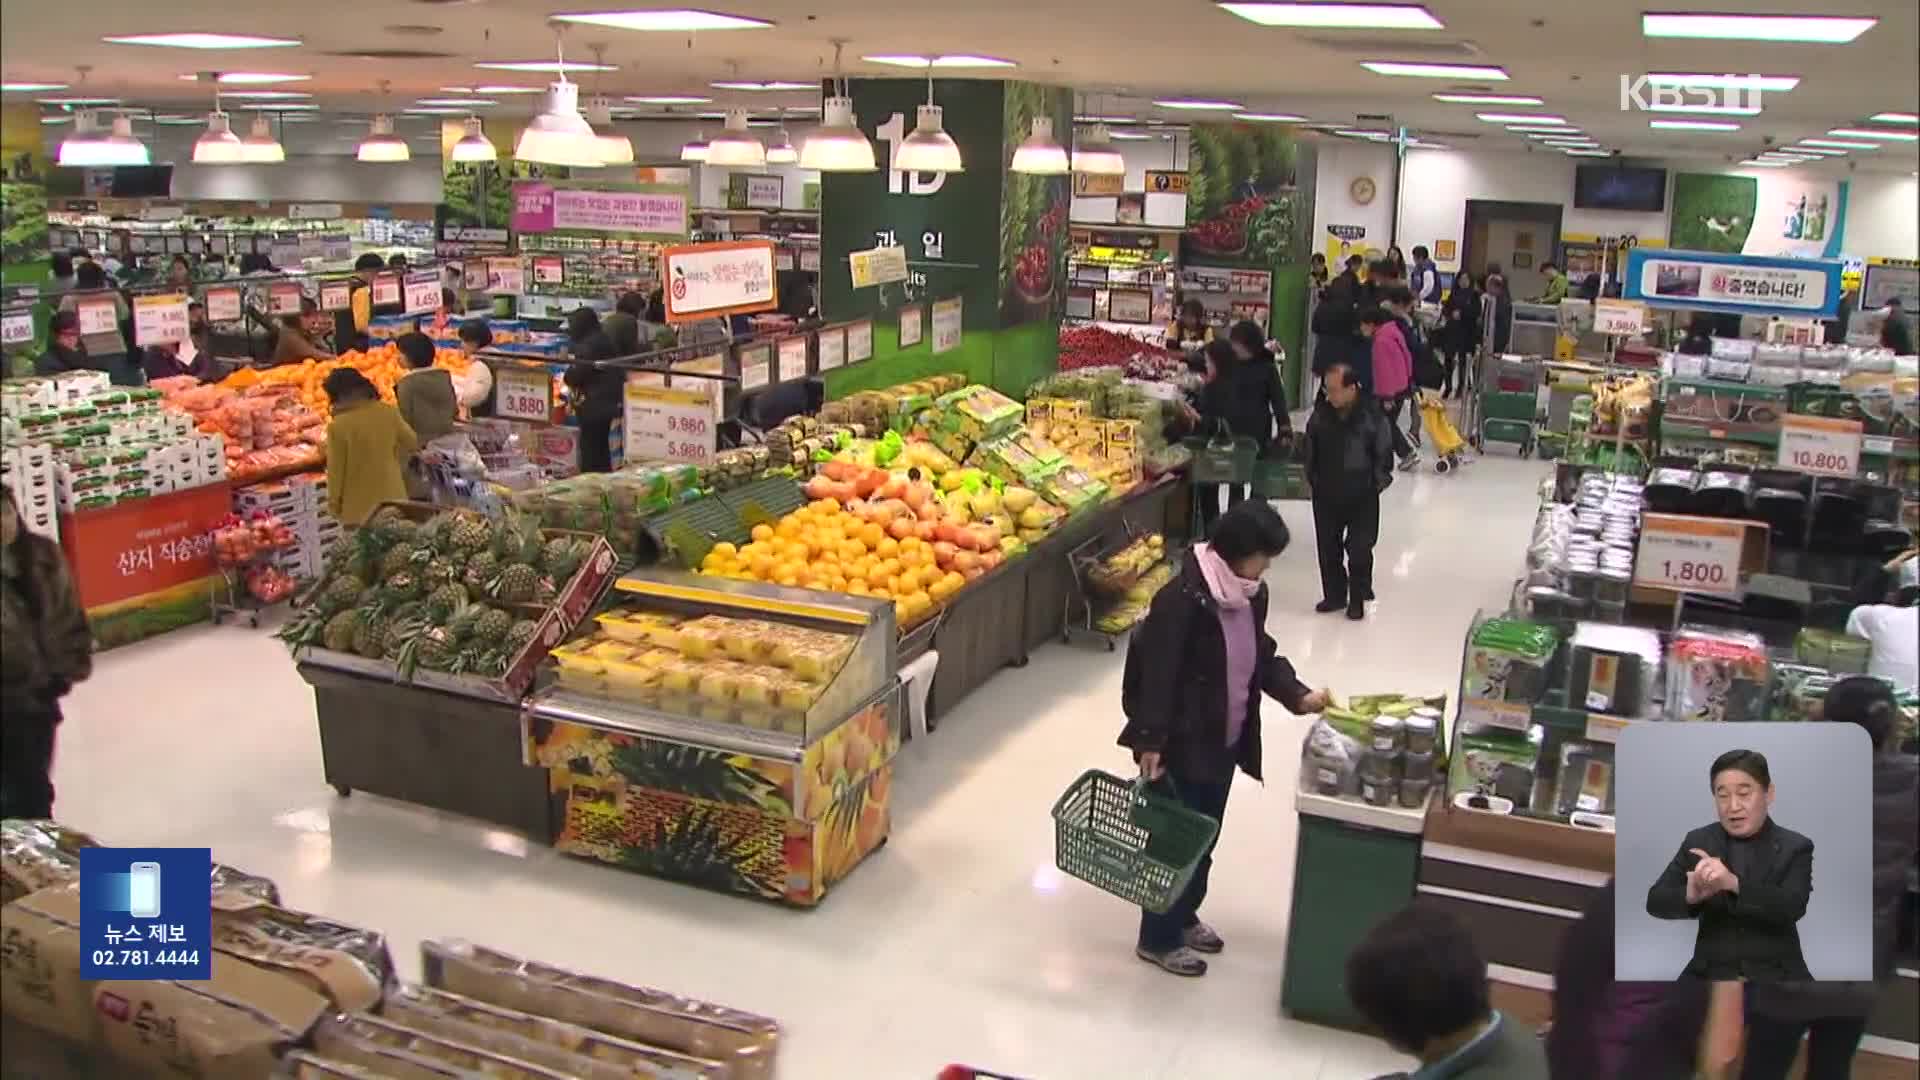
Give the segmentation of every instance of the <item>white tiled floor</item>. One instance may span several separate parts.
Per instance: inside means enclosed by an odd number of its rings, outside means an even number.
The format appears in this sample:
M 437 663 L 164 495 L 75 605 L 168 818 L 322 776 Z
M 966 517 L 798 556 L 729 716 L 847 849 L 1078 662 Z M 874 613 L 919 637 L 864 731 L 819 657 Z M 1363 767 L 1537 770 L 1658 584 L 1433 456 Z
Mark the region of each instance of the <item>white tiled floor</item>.
M 780 1075 L 798 1080 L 914 1080 L 956 1061 L 1030 1078 L 1367 1077 L 1405 1064 L 1369 1038 L 1283 1019 L 1278 1008 L 1296 833 L 1290 798 L 1303 722 L 1268 704 L 1268 785 L 1236 784 L 1205 915 L 1231 943 L 1204 980 L 1176 980 L 1132 957 L 1136 912 L 1054 870 L 1049 805 L 1071 778 L 1087 767 L 1128 768 L 1117 747 L 1120 655 L 1054 645 L 994 679 L 898 761 L 892 841 L 812 912 L 723 897 L 559 856 L 517 837 L 365 795 L 339 800 L 322 780 L 310 692 L 268 632 L 202 626 L 108 654 L 69 700 L 56 773 L 60 817 L 113 843 L 212 846 L 217 858 L 277 880 L 290 904 L 386 931 L 407 977 L 417 976 L 416 943 L 427 936 L 461 936 L 577 969 L 708 998 L 779 1017 L 787 1031 Z M 1401 476 L 1383 510 L 1377 611 L 1363 624 L 1310 612 L 1319 594 L 1306 504 L 1278 503 L 1296 540 L 1272 571 L 1271 631 L 1308 681 L 1339 692 L 1453 690 L 1462 635 L 1475 607 L 1501 605 L 1521 560 L 1542 465 L 1490 458 L 1453 477 Z

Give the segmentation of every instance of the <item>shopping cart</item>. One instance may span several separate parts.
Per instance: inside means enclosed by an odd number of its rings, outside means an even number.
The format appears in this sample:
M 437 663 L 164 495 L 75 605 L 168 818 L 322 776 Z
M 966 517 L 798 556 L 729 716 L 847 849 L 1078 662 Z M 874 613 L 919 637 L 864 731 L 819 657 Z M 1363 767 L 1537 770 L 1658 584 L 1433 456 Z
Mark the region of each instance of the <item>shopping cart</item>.
M 1469 426 L 1475 448 L 1483 451 L 1491 442 L 1515 445 L 1523 458 L 1532 455 L 1535 445 L 1535 420 L 1542 377 L 1540 360 L 1530 357 L 1489 353 L 1484 359 L 1479 388 L 1473 399 L 1472 422 Z
M 1426 435 L 1430 438 L 1435 456 L 1434 472 L 1444 475 L 1451 472 L 1467 461 L 1464 455 L 1466 442 L 1448 415 L 1445 399 L 1431 391 L 1423 390 L 1419 392 L 1418 405 Z

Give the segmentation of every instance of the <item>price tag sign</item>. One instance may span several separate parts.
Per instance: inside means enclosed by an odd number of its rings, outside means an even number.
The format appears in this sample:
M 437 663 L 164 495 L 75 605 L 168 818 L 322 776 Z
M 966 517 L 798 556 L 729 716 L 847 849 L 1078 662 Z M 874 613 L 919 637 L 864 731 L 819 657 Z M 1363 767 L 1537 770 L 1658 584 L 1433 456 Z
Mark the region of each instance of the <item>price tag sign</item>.
M 348 309 L 351 302 L 351 283 L 347 281 L 322 282 L 319 291 L 319 306 L 324 310 L 335 311 Z
M 134 326 L 136 343 L 143 346 L 187 340 L 188 334 L 188 300 L 185 294 L 137 296 L 134 303 Z
M 916 304 L 901 307 L 898 312 L 899 321 L 898 342 L 900 348 L 904 349 L 916 346 L 923 340 L 925 332 L 924 306 Z
M 1633 579 L 1639 585 L 1678 591 L 1731 596 L 1738 593 L 1741 554 L 1745 531 L 1741 522 L 1679 515 L 1649 514 L 1644 517 Z
M 762 344 L 743 348 L 739 353 L 742 390 L 751 390 L 767 385 L 771 375 L 772 345 Z
M 1532 723 L 1531 708 L 1525 703 L 1483 698 L 1469 698 L 1462 701 L 1460 714 L 1461 722 L 1479 727 L 1492 727 L 1522 732 L 1527 731 Z
M 932 306 L 933 341 L 931 350 L 936 356 L 959 347 L 962 337 L 962 300 L 959 296 L 943 300 L 935 301 Z
M 439 306 L 442 291 L 439 272 L 430 270 L 408 274 L 405 282 L 404 305 L 406 314 L 419 314 L 433 311 Z
M 717 430 L 713 408 L 713 394 L 707 389 L 665 388 L 629 381 L 625 388 L 623 427 L 626 459 L 631 460 L 660 460 L 698 465 L 708 465 L 715 453 Z
M 242 303 L 240 290 L 235 288 L 208 288 L 203 296 L 207 319 L 211 322 L 225 322 L 239 320 L 242 316 Z
M 275 283 L 269 286 L 269 312 L 276 315 L 297 314 L 301 311 L 301 287 L 296 283 Z
M 30 311 L 8 312 L 0 316 L 0 344 L 11 345 L 28 343 L 34 340 L 33 319 Z
M 466 262 L 462 268 L 462 284 L 465 289 L 476 291 L 486 289 L 488 278 L 487 266 L 483 260 L 475 259 Z
M 1858 474 L 1863 446 L 1862 424 L 1858 421 L 1790 414 L 1781 417 L 1781 433 L 1776 464 L 1783 468 L 1814 475 L 1851 479 Z
M 1612 299 L 1603 299 L 1596 302 L 1594 312 L 1594 332 L 1606 335 L 1639 335 L 1645 327 L 1645 305 L 1637 302 Z
M 375 305 L 389 305 L 401 303 L 402 295 L 401 282 L 397 274 L 376 274 L 371 283 L 371 302 Z
M 75 302 L 81 334 L 101 334 L 117 332 L 118 320 L 116 307 L 111 296 L 99 295 L 79 297 Z
M 1631 721 L 1627 718 L 1601 714 L 1589 713 L 1587 719 L 1585 736 L 1588 741 L 1615 743 L 1619 741 L 1620 734 Z
M 818 335 L 818 370 L 823 373 L 843 366 L 846 360 L 847 332 L 838 328 L 830 330 L 821 330 Z
M 817 273 L 820 268 L 820 250 L 816 247 L 805 247 L 798 250 L 798 267 L 800 271 L 805 272 Z
M 873 325 L 871 321 L 864 320 L 848 326 L 846 332 L 846 359 L 848 363 L 862 362 L 871 359 L 873 352 Z
M 495 369 L 495 414 L 508 419 L 542 422 L 550 422 L 552 410 L 552 377 L 544 370 L 504 366 Z
M 486 267 L 487 278 L 486 287 L 488 292 L 498 294 L 517 294 L 523 292 L 525 287 L 525 271 L 519 258 L 495 258 L 487 260 Z
M 533 279 L 536 284 L 562 284 L 564 279 L 564 260 L 558 257 L 535 257 L 532 261 Z
M 1862 453 L 1885 456 L 1893 453 L 1895 442 L 1892 436 L 1870 436 L 1862 438 Z
M 789 249 L 776 249 L 774 267 L 777 272 L 781 272 L 793 270 L 795 265 L 794 255 Z
M 909 277 L 905 246 L 893 245 L 853 252 L 849 255 L 852 288 L 861 288 L 905 280 Z
M 808 341 L 805 336 L 787 338 L 780 341 L 777 349 L 778 371 L 775 381 L 782 382 L 806 377 L 807 371 Z

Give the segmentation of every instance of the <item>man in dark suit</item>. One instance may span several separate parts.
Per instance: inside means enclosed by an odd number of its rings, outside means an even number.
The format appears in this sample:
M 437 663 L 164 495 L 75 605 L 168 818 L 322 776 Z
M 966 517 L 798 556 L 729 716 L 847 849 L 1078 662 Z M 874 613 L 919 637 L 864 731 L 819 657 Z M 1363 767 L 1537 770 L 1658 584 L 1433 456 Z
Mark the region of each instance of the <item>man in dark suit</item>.
M 1709 771 L 1718 822 L 1688 832 L 1676 855 L 1648 891 L 1646 912 L 1657 918 L 1699 920 L 1695 951 L 1683 974 L 1710 980 L 1811 980 L 1796 929 L 1812 894 L 1813 840 L 1772 822 L 1768 813 L 1775 794 L 1764 755 L 1740 748 L 1718 756 Z

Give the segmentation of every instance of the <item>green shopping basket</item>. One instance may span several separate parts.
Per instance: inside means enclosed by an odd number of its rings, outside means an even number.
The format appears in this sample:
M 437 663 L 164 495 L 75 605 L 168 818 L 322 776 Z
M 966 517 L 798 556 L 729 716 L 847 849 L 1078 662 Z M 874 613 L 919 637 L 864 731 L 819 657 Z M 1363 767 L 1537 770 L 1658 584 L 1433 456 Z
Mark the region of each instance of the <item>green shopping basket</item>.
M 1060 870 L 1154 913 L 1165 913 L 1184 890 L 1218 834 L 1219 822 L 1145 786 L 1096 769 L 1083 773 L 1056 802 L 1052 812 L 1056 825 L 1056 865 Z
M 1258 446 L 1252 438 L 1230 436 L 1224 429 L 1212 435 L 1186 438 L 1183 443 L 1193 453 L 1188 475 L 1194 484 L 1248 484 L 1253 478 Z

